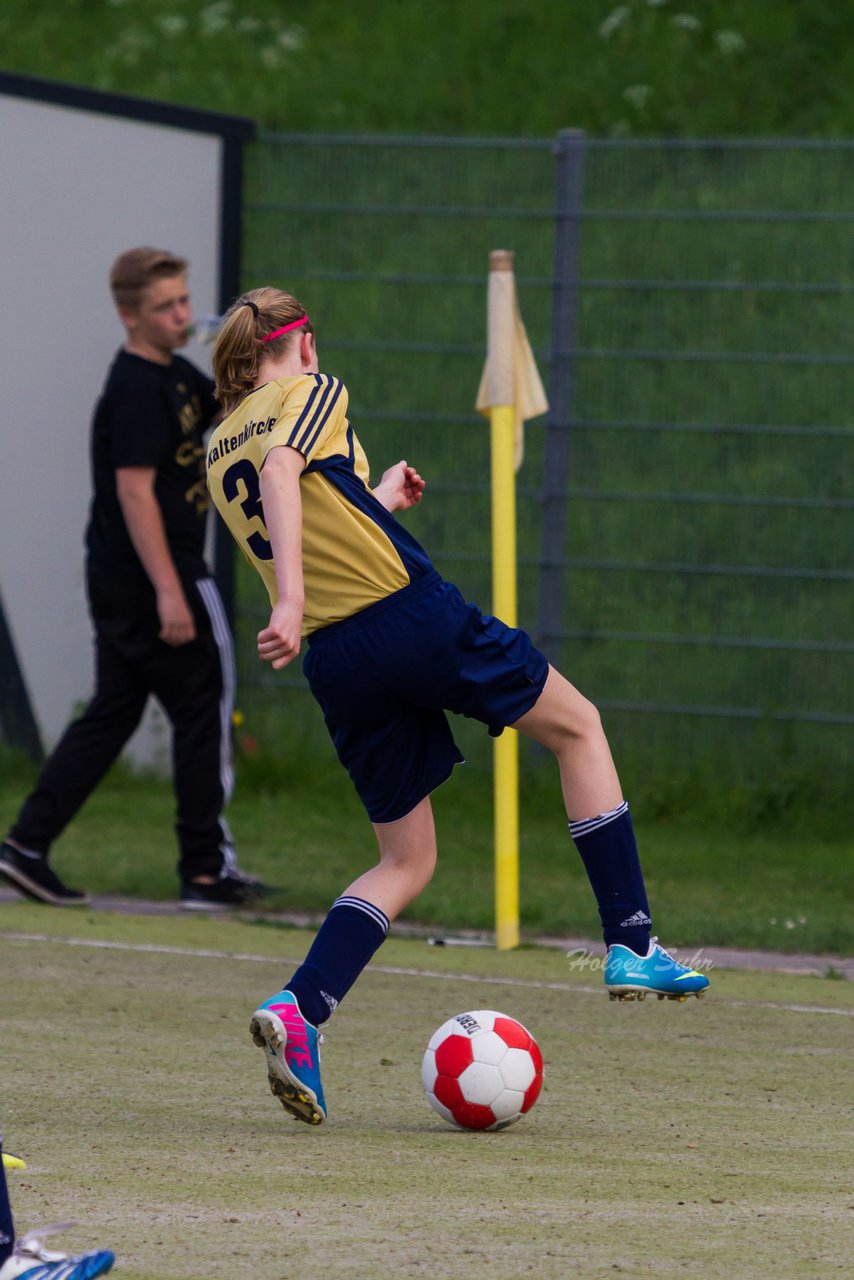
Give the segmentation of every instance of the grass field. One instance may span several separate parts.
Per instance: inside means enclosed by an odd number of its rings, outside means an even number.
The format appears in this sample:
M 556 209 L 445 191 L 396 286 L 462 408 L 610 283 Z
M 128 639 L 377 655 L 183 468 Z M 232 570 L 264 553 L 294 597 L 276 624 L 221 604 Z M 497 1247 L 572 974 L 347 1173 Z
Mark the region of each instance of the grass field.
M 0 906 L 0 960 L 3 976 L 3 1114 L 8 1147 L 29 1161 L 11 1183 L 19 1228 L 71 1217 L 82 1221 L 68 1242 L 116 1247 L 124 1280 L 278 1280 L 312 1274 L 370 1280 L 424 1276 L 478 1280 L 493 1276 L 593 1280 L 614 1275 L 788 1280 L 847 1275 L 852 1253 L 850 1151 L 840 1118 L 854 1005 L 852 985 L 813 978 L 720 972 L 705 1002 L 616 1006 L 605 999 L 600 974 L 573 971 L 559 952 L 436 951 L 422 943 L 391 938 L 332 1023 L 323 1061 L 330 1122 L 316 1132 L 289 1121 L 267 1090 L 264 1067 L 246 1032 L 253 1005 L 275 989 L 305 948 L 308 935 L 228 922 L 44 912 L 31 906 Z M 435 1027 L 457 1011 L 495 1007 L 521 1018 L 540 1040 L 546 1064 L 546 1087 L 534 1110 L 517 1125 L 495 1135 L 458 1134 L 432 1113 L 423 1096 L 418 1072 L 424 1045 Z
M 854 952 L 854 924 L 847 906 L 851 846 L 846 836 L 822 834 L 807 823 L 759 822 L 752 815 L 745 821 L 651 818 L 638 822 L 638 837 L 657 931 L 667 945 L 694 947 L 712 944 L 831 954 Z M 236 793 L 228 814 L 243 864 L 280 889 L 271 906 L 322 915 L 341 890 L 376 858 L 373 834 L 346 776 L 319 741 L 304 768 L 298 753 L 283 754 L 269 775 L 239 769 Z M 62 877 L 97 894 L 162 899 L 177 897 L 172 793 L 168 782 L 131 777 L 117 770 L 103 783 L 55 847 L 53 862 Z M 441 858 L 433 882 L 406 913 L 407 918 L 450 928 L 491 928 L 493 920 L 492 788 L 489 774 L 465 766 L 434 797 Z M 585 873 L 566 831 L 555 770 L 551 769 L 522 791 L 521 840 L 521 923 L 527 935 L 599 937 L 599 920 Z M 17 761 L 0 780 L 0 830 L 7 830 L 32 779 L 33 770 Z
M 848 90 L 853 75 L 848 6 L 805 0 L 682 0 L 678 4 L 660 0 L 564 0 L 559 6 L 544 0 L 468 0 L 461 6 L 453 0 L 360 0 L 358 7 L 322 0 L 298 8 L 273 0 L 255 0 L 249 9 L 230 0 L 56 0 L 34 7 L 23 0 L 5 0 L 0 17 L 3 63 L 12 69 L 251 116 L 279 128 L 538 134 L 572 123 L 605 134 L 677 133 L 699 135 L 790 133 L 797 136 L 849 136 L 854 128 L 854 111 Z M 520 91 L 530 80 L 536 70 L 536 93 Z

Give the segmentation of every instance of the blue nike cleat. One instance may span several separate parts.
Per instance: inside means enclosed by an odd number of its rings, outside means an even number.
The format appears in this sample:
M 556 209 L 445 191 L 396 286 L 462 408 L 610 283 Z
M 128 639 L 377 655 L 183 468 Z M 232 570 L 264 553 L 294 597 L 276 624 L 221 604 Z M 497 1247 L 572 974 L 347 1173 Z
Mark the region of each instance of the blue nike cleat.
M 692 995 L 701 997 L 710 984 L 708 978 L 696 971 L 681 964 L 652 937 L 647 955 L 642 958 L 625 945 L 614 944 L 609 947 L 605 968 L 604 979 L 611 1000 L 631 1001 L 645 999 L 647 993 L 655 993 L 660 1000 L 666 998 L 682 1002 Z
M 283 990 L 262 1004 L 253 1015 L 250 1031 L 255 1044 L 264 1048 L 271 1090 L 290 1114 L 311 1125 L 321 1125 L 327 1114 L 319 1068 L 321 1036 L 315 1027 L 306 1021 L 292 992 Z
M 44 1237 L 76 1224 L 67 1223 L 56 1227 L 49 1227 L 37 1232 L 31 1232 L 15 1242 L 12 1254 L 0 1267 L 0 1280 L 94 1280 L 110 1271 L 115 1261 L 115 1255 L 109 1250 L 96 1250 L 73 1256 L 46 1249 L 43 1244 Z

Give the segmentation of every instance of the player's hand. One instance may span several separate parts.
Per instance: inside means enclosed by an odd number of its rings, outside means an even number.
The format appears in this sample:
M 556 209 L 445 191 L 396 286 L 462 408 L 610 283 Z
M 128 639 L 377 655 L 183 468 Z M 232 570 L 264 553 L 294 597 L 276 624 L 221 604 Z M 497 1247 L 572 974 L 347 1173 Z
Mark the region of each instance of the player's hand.
M 179 647 L 190 642 L 196 638 L 196 627 L 194 618 L 183 592 L 180 588 L 171 588 L 157 593 L 157 607 L 160 624 L 159 638 L 172 647 Z
M 388 511 L 407 510 L 421 501 L 425 487 L 425 482 L 416 469 L 408 465 L 404 459 L 385 471 L 380 482 L 374 491 L 375 495 Z
M 278 670 L 289 664 L 300 652 L 303 608 L 301 604 L 279 601 L 273 608 L 269 625 L 260 632 L 257 638 L 259 658 L 272 664 L 273 669 Z
M 400 464 L 404 470 L 404 482 L 403 493 L 404 501 L 403 508 L 407 509 L 421 501 L 426 486 L 426 482 L 415 469 L 404 462 Z

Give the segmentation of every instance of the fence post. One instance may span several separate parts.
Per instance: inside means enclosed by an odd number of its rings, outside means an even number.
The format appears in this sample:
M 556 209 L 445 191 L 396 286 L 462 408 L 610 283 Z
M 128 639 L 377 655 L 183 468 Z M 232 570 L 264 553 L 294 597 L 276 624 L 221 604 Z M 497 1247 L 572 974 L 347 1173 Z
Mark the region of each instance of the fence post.
M 223 314 L 240 291 L 241 281 L 242 216 L 243 206 L 243 137 L 229 137 L 222 139 L 220 209 L 220 253 L 218 291 L 219 313 Z M 234 541 L 221 517 L 214 511 L 213 552 L 214 572 L 230 628 L 234 633 L 236 626 L 236 567 L 237 551 Z M 248 137 L 255 138 L 254 126 Z
M 570 459 L 570 421 L 573 404 L 573 357 L 577 336 L 584 145 L 585 135 L 581 130 L 560 130 L 555 148 L 556 162 L 555 242 L 552 296 L 551 344 L 547 392 L 549 404 L 546 426 L 543 481 L 540 493 L 542 521 L 537 642 L 556 663 L 560 660 L 559 641 L 563 619 L 567 510 L 566 492 L 569 481 Z

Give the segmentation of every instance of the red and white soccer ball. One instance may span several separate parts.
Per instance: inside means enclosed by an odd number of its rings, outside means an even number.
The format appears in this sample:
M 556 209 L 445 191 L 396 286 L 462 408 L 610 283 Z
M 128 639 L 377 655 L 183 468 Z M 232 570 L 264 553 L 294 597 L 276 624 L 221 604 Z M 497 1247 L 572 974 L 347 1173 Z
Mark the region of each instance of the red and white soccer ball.
M 462 1013 L 444 1023 L 430 1039 L 422 1061 L 422 1080 L 430 1105 L 448 1122 L 464 1129 L 495 1130 L 503 1128 L 517 1120 L 533 1106 L 541 1090 L 543 1079 L 542 1055 L 536 1041 L 522 1024 L 507 1015 L 490 1010 Z

